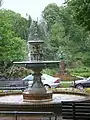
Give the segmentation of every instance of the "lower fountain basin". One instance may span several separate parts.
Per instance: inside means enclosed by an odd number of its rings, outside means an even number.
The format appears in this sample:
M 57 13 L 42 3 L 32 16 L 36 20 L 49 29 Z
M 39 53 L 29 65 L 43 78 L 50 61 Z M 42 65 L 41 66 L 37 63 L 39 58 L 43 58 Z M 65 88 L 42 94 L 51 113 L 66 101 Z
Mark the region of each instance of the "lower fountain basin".
M 61 101 L 83 101 L 90 100 L 89 96 L 85 95 L 81 94 L 83 95 L 68 94 L 64 94 L 57 92 L 59 93 L 53 93 L 52 98 L 52 100 L 50 101 L 43 101 L 45 102 L 41 101 L 35 102 L 36 101 L 31 102 L 27 102 L 23 100 L 23 94 L 12 94 L 1 96 L 0 97 L 0 111 L 9 111 L 7 110 L 12 111 L 40 111 L 38 112 L 43 111 L 43 112 L 46 111 L 53 112 L 57 114 L 57 115 L 61 115 Z
M 83 101 L 88 99 L 89 97 L 88 96 L 84 94 L 81 95 L 77 94 L 79 95 L 75 94 L 66 94 L 62 93 L 64 94 L 57 92 L 59 93 L 53 93 L 52 97 L 52 101 L 49 101 L 45 102 L 47 101 L 43 102 L 44 101 L 40 102 L 42 101 L 33 102 L 27 101 L 29 102 L 24 101 L 23 96 L 23 94 L 12 94 L 1 96 L 0 97 L 0 104 L 16 104 L 14 105 L 18 104 L 16 105 L 22 104 L 20 105 L 27 104 L 29 105 L 36 104 L 34 105 L 39 104 L 37 105 L 42 104 L 57 104 L 62 102 L 60 101 Z

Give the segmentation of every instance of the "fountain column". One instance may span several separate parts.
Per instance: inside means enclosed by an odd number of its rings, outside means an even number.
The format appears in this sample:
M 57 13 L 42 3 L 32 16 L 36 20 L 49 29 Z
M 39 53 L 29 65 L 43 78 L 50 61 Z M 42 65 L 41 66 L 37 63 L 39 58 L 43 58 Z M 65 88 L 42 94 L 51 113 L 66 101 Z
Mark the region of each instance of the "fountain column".
M 36 62 L 36 64 L 33 64 L 32 70 L 34 71 L 33 76 L 34 76 L 33 81 L 33 83 L 31 87 L 28 87 L 29 93 L 41 93 L 45 94 L 46 93 L 46 89 L 45 89 L 41 80 L 41 74 L 42 76 L 41 72 L 44 66 L 43 63 L 41 67 L 40 64 L 38 67 L 37 63 L 38 61 L 42 61 L 42 57 L 43 55 L 41 47 L 41 44 L 45 42 L 42 41 L 37 39 L 39 38 L 35 37 L 37 38 L 34 40 L 28 41 L 28 42 L 30 46 L 31 54 L 30 52 L 31 62 Z M 29 68 L 29 66 L 25 66 L 28 68 Z M 35 35 L 37 36 L 37 34 Z

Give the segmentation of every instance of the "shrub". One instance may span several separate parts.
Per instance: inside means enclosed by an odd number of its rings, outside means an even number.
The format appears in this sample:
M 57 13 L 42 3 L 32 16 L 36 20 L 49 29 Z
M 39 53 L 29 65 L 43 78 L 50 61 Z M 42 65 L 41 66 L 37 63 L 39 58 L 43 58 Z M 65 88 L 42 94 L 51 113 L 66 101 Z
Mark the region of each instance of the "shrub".
M 69 70 L 72 75 L 78 76 L 89 77 L 90 75 L 90 68 L 88 67 L 79 67 L 77 68 L 71 69 Z
M 33 72 L 29 69 L 24 68 L 26 67 L 17 67 L 15 66 L 12 70 L 12 71 L 8 73 L 8 76 L 16 78 L 20 78 L 18 77 L 22 78 L 32 73 Z
M 49 74 L 49 75 L 53 75 L 57 73 L 57 69 L 43 69 L 42 73 Z

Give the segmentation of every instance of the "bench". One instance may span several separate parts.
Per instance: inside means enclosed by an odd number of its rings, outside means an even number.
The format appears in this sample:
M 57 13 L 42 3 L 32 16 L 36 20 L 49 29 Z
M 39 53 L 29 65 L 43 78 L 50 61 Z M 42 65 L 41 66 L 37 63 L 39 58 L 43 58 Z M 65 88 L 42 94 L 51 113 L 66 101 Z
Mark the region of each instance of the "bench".
M 15 120 L 18 120 L 18 116 L 24 116 L 37 117 L 48 117 L 50 119 L 48 120 L 52 120 L 52 117 L 54 117 L 53 120 L 57 120 L 57 117 L 55 113 L 53 112 L 37 112 L 23 111 L 0 111 L 0 115 L 14 116 L 15 116 Z
M 62 118 L 64 119 L 77 120 L 90 120 L 90 102 L 84 102 L 86 101 L 82 102 L 77 102 L 67 101 L 63 101 L 61 102 L 62 106 Z

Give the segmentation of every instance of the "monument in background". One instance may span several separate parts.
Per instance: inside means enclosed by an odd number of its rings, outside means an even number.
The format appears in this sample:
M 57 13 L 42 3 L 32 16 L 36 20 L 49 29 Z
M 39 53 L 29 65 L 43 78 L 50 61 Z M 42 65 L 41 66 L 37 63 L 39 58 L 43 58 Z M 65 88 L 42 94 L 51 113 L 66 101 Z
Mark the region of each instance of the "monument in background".
M 74 76 L 70 75 L 70 74 L 66 69 L 66 65 L 64 59 L 63 52 L 61 50 L 60 57 L 59 70 L 60 71 L 56 74 L 52 76 L 57 77 L 58 77 L 62 80 L 74 80 L 76 78 Z

